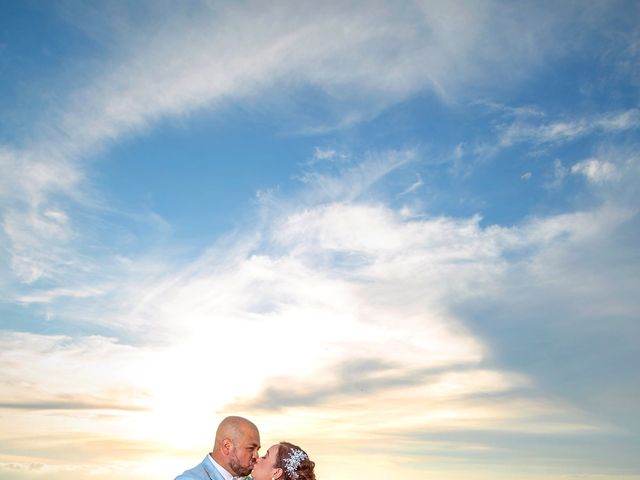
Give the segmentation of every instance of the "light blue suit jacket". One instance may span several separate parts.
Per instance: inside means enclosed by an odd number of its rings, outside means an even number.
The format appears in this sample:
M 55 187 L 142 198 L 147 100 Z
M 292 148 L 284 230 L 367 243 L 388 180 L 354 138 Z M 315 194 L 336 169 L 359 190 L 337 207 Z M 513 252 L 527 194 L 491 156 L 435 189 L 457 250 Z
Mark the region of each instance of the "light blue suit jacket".
M 207 455 L 201 463 L 195 467 L 186 471 L 174 479 L 176 480 L 224 480 L 224 479 L 218 470 L 212 464 Z

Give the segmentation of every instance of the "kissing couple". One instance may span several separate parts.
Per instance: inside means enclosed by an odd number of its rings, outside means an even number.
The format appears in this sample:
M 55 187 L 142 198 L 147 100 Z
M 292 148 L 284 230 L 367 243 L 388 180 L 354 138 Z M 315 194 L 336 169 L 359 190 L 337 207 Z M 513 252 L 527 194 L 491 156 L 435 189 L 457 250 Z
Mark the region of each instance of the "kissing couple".
M 272 445 L 262 457 L 257 456 L 260 448 L 260 438 L 258 428 L 250 421 L 240 416 L 229 416 L 222 420 L 216 431 L 215 442 L 212 452 L 208 454 L 200 464 L 178 476 L 175 480 L 240 480 L 248 476 L 255 480 L 315 480 L 314 468 L 315 464 L 301 448 L 288 442 L 282 442 Z

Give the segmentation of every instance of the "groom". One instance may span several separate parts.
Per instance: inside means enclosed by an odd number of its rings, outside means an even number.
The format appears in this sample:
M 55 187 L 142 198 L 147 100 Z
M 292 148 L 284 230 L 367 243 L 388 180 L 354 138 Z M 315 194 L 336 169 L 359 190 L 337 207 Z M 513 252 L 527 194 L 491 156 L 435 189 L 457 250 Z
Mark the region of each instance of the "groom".
M 212 452 L 208 454 L 200 464 L 178 476 L 175 480 L 231 480 L 237 477 L 244 477 L 250 474 L 257 459 L 260 446 L 260 439 L 257 427 L 251 422 L 243 417 L 229 416 L 222 420 L 216 431 L 215 442 Z

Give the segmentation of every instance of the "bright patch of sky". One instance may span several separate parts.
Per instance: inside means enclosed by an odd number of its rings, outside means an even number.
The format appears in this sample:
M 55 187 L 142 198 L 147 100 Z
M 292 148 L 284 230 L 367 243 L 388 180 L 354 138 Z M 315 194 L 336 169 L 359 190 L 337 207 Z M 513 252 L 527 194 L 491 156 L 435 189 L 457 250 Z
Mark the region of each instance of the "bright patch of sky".
M 216 422 L 229 413 L 247 415 L 261 427 L 263 447 L 285 438 L 303 446 L 317 463 L 319 477 L 340 480 L 361 476 L 398 479 L 416 475 L 447 479 L 638 479 L 639 312 L 640 34 L 638 2 L 486 2 L 347 2 L 3 2 L 0 11 L 0 393 L 0 479 L 171 478 L 195 464 L 210 449 Z

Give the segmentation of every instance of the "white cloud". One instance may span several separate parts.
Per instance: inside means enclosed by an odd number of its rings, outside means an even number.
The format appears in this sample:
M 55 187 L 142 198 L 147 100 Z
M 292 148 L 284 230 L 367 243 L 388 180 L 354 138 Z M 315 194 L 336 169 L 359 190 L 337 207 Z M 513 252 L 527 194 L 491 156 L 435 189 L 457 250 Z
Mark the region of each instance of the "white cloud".
M 383 2 L 363 4 L 338 2 L 322 3 L 288 2 L 275 4 L 254 2 L 221 6 L 204 4 L 191 9 L 172 6 L 171 16 L 153 3 L 144 5 L 146 15 L 137 16 L 125 7 L 83 10 L 80 6 L 64 8 L 65 18 L 105 45 L 107 56 L 101 65 L 79 58 L 81 76 L 69 83 L 74 90 L 55 92 L 56 103 L 42 109 L 42 117 L 35 122 L 30 142 L 19 151 L 7 146 L 0 151 L 0 164 L 16 175 L 0 181 L 0 194 L 10 199 L 2 215 L 15 218 L 30 209 L 30 217 L 51 207 L 48 202 L 56 195 L 96 206 L 102 202 L 80 195 L 86 185 L 86 160 L 108 144 L 147 129 L 163 118 L 181 118 L 195 111 L 237 101 L 256 103 L 278 111 L 283 103 L 296 112 L 283 122 L 293 124 L 297 130 L 324 128 L 328 124 L 345 126 L 373 116 L 385 108 L 426 89 L 450 99 L 483 85 L 491 85 L 499 71 L 512 72 L 513 61 L 525 70 L 552 48 L 557 16 L 529 6 L 525 22 L 520 14 L 496 1 L 452 3 L 447 2 L 405 3 L 401 9 Z M 46 235 L 26 223 L 6 235 L 17 276 L 30 283 L 55 270 L 69 269 L 77 260 L 67 261 L 73 250 L 60 241 L 60 254 L 42 258 L 39 253 L 47 243 Z M 318 115 L 310 117 L 304 107 L 296 108 L 296 94 L 310 88 L 318 93 Z M 17 229 L 31 234 L 30 246 L 22 246 L 13 239 Z M 67 209 L 69 227 L 76 222 L 74 213 Z M 536 49 L 531 48 L 530 39 L 535 39 Z
M 61 297 L 83 298 L 99 296 L 104 293 L 104 291 L 94 287 L 80 287 L 76 288 L 57 288 L 24 294 L 17 297 L 16 302 L 26 304 L 37 303 L 49 303 Z
M 197 20 L 178 11 L 175 17 L 166 21 L 172 27 L 165 33 L 159 24 L 143 25 L 126 41 L 135 42 L 139 37 L 146 39 L 117 60 L 116 67 L 74 96 L 71 109 L 64 116 L 63 131 L 74 131 L 80 144 L 91 144 L 142 128 L 159 117 L 185 114 L 223 99 L 249 97 L 275 86 L 289 88 L 310 85 L 331 93 L 337 105 L 355 100 L 356 109 L 363 109 L 363 98 L 376 109 L 426 88 L 435 88 L 448 94 L 486 74 L 485 69 L 504 63 L 505 56 L 536 57 L 519 40 L 518 29 L 533 29 L 531 22 L 521 26 L 516 18 L 494 15 L 502 6 L 489 2 L 453 6 L 445 2 L 413 5 L 407 4 L 405 9 L 392 9 L 383 2 L 366 5 L 337 3 L 314 4 L 314 16 L 305 15 L 310 5 L 293 2 L 275 5 L 256 2 L 251 5 L 252 15 L 246 15 L 245 5 L 203 9 Z M 500 22 L 513 37 L 505 44 L 488 22 Z M 482 58 L 474 57 L 478 38 L 484 38 Z
M 601 161 L 593 158 L 591 159 L 584 160 L 575 164 L 571 168 L 571 174 L 580 174 L 586 177 L 588 181 L 595 183 L 600 183 L 618 179 L 619 178 L 619 174 L 614 164 L 606 161 Z
M 548 123 L 526 123 L 519 120 L 511 124 L 500 126 L 500 143 L 502 147 L 510 146 L 519 143 L 528 142 L 536 144 L 545 144 L 569 142 L 590 134 L 607 134 L 640 128 L 640 113 L 636 108 L 618 113 L 609 113 L 582 119 L 561 120 Z
M 0 146 L 0 167 L 12 175 L 4 175 L 0 181 L 0 199 L 22 199 L 31 207 L 37 207 L 52 193 L 71 190 L 82 180 L 81 172 L 63 155 L 58 154 L 55 147 L 46 151 L 37 149 L 22 151 Z
M 511 306 L 515 322 L 542 322 L 541 317 L 527 318 L 529 302 L 543 302 L 557 292 L 573 294 L 576 303 L 612 282 L 604 275 L 601 282 L 576 267 L 569 253 L 589 251 L 635 215 L 610 204 L 595 210 L 531 219 L 513 227 L 482 226 L 480 217 L 456 218 L 407 215 L 379 203 L 353 199 L 347 194 L 330 196 L 328 201 L 279 204 L 275 194 L 270 205 L 276 212 L 269 222 L 240 240 L 229 236 L 186 268 L 140 282 L 125 283 L 127 297 L 116 314 L 105 315 L 103 324 L 120 323 L 144 345 L 126 346 L 98 337 L 76 339 L 18 334 L 3 337 L 2 360 L 12 368 L 2 371 L 11 396 L 30 409 L 46 403 L 51 408 L 74 407 L 88 432 L 103 425 L 81 412 L 110 409 L 123 418 L 110 425 L 126 425 L 142 443 L 156 441 L 169 448 L 199 448 L 210 443 L 210 425 L 202 426 L 201 417 L 244 408 L 272 435 L 294 432 L 325 454 L 333 454 L 333 447 L 322 444 L 323 432 L 344 436 L 344 445 L 363 456 L 361 445 L 391 428 L 402 449 L 427 432 L 497 432 L 544 435 L 585 434 L 612 428 L 605 422 L 540 389 L 534 372 L 514 372 L 497 361 L 498 348 L 476 332 L 496 321 L 479 307 L 469 315 L 460 314 L 459 306 L 499 298 Z M 230 360 L 234 367 L 217 371 L 215 382 L 206 380 L 211 363 Z M 633 309 L 624 294 L 599 309 Z M 280 405 L 284 412 L 268 410 L 268 400 L 285 394 L 290 403 Z M 344 177 L 334 176 L 335 192 L 347 191 L 339 182 L 354 183 L 350 169 Z M 397 163 L 396 153 L 371 157 L 384 165 Z M 129 405 L 151 409 L 143 412 L 118 411 L 124 398 Z M 30 301 L 49 301 L 52 297 L 78 294 L 59 290 Z M 353 359 L 370 364 L 370 371 L 348 367 Z M 580 309 L 573 305 L 583 328 L 592 328 Z M 63 432 L 69 424 L 62 422 L 49 428 Z M 263 400 L 266 411 L 248 408 Z M 545 355 L 557 354 L 551 346 L 545 346 Z M 376 184 L 368 179 L 363 190 Z M 54 211 L 49 217 L 64 219 Z
M 268 365 L 258 372 L 260 381 L 246 388 L 223 376 L 239 400 L 252 398 L 261 387 L 286 385 L 287 396 L 300 395 L 303 403 L 290 405 L 280 396 L 279 407 L 294 418 L 314 409 L 312 432 L 324 431 L 330 425 L 342 425 L 354 442 L 386 428 L 385 420 L 396 425 L 394 431 L 484 429 L 538 433 L 580 432 L 605 428 L 567 405 L 547 400 L 518 399 L 516 392 L 531 388 L 530 379 L 512 372 L 480 368 L 493 353 L 452 314 L 450 308 L 459 302 L 499 295 L 513 268 L 518 271 L 523 252 L 525 261 L 536 259 L 521 283 L 549 268 L 559 259 L 546 254 L 560 245 L 580 244 L 596 239 L 628 218 L 606 212 L 542 219 L 513 229 L 481 228 L 478 219 L 456 221 L 444 218 L 409 220 L 382 206 L 336 203 L 292 213 L 275 226 L 271 255 L 237 257 L 228 267 L 212 269 L 209 258 L 178 284 L 158 291 L 147 301 L 146 314 L 155 321 L 181 317 L 181 325 L 173 334 L 198 333 L 181 338 L 185 348 L 178 357 L 197 363 L 198 354 L 187 354 L 204 349 L 209 339 L 221 334 L 240 341 L 253 355 L 269 357 Z M 364 391 L 342 391 L 339 379 L 334 379 L 337 364 L 352 358 L 379 359 L 394 366 L 374 377 L 376 381 L 401 378 L 409 372 L 420 380 L 416 369 L 443 368 L 443 373 L 408 387 L 401 384 L 367 392 L 367 375 L 358 375 Z M 489 392 L 511 393 L 503 400 L 493 399 L 487 405 L 477 398 Z M 220 355 L 231 355 L 237 348 L 233 344 L 221 347 Z M 258 396 L 259 405 L 267 407 L 269 397 Z M 322 398 L 326 395 L 331 408 L 324 412 Z M 287 429 L 271 418 L 274 428 Z M 360 416 L 370 419 L 358 428 Z M 331 387 L 333 377 L 336 390 L 320 394 Z M 243 403 L 231 403 L 230 408 L 242 408 Z M 385 409 L 386 416 L 376 410 L 376 404 Z M 515 254 L 513 265 L 504 259 Z M 182 387 L 194 380 L 182 379 Z M 296 358 L 295 366 L 286 360 Z

